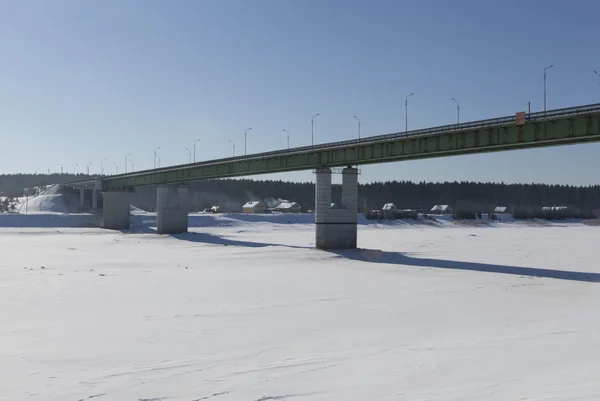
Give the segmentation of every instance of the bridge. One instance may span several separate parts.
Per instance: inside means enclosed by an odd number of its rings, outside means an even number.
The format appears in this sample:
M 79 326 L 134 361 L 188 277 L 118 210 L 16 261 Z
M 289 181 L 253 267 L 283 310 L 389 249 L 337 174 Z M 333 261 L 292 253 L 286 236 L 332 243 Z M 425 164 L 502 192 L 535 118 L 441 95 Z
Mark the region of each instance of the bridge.
M 187 231 L 187 185 L 190 181 L 313 169 L 316 173 L 315 205 L 316 247 L 323 248 L 356 248 L 358 183 L 356 166 L 369 164 L 522 149 L 585 143 L 600 141 L 600 103 L 527 114 L 523 112 L 510 116 L 363 138 L 206 161 L 101 177 L 90 180 L 65 183 L 64 186 L 80 190 L 82 204 L 85 189 L 93 191 L 93 208 L 97 208 L 99 192 L 103 193 L 103 227 L 110 229 L 129 229 L 129 193 L 139 186 L 157 185 L 157 233 L 178 233 Z M 342 208 L 331 209 L 331 167 L 342 167 Z

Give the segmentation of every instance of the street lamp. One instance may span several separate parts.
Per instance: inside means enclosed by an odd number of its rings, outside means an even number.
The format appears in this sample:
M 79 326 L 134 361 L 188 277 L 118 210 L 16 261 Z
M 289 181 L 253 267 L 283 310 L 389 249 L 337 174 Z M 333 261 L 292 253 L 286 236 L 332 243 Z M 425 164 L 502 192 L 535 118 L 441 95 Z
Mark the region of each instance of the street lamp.
M 118 164 L 115 162 L 113 162 L 113 164 L 115 167 L 115 174 L 118 174 Z
M 104 169 L 103 165 L 104 161 L 108 160 L 105 158 L 103 160 L 102 159 L 100 164 L 101 170 L 101 175 L 104 175 Z
M 93 163 L 90 161 L 87 165 L 87 174 L 89 177 L 90 171 L 90 167 Z
M 358 139 L 362 138 L 361 137 L 361 123 L 359 118 L 355 115 L 354 114 L 354 118 L 358 121 Z
M 132 158 L 130 158 L 131 164 L 131 172 L 134 172 L 134 159 Z
M 290 146 L 289 137 L 289 132 L 285 129 L 282 130 L 287 134 L 287 147 L 289 150 Z
M 123 172 L 127 173 L 127 169 L 129 158 L 129 157 L 131 154 L 132 153 L 128 153 L 126 156 L 125 161 L 125 171 Z
M 599 74 L 596 70 L 592 71 L 598 76 L 600 77 L 600 72 Z
M 405 132 L 409 131 L 408 130 L 408 99 L 409 97 L 414 95 L 414 93 L 411 93 L 405 97 Z
M 461 123 L 460 122 L 460 108 L 459 103 L 456 99 L 452 97 L 451 99 L 455 102 L 456 102 L 457 106 L 457 124 Z
M 233 157 L 235 157 L 235 143 L 231 140 L 229 138 L 229 142 L 232 144 L 233 150 Z
M 154 150 L 154 167 L 156 170 L 157 164 L 157 149 L 158 151 L 161 147 L 160 146 L 158 147 Z M 160 165 L 159 166 L 160 168 Z
M 244 141 L 245 141 L 244 144 L 244 155 L 248 154 L 247 153 L 247 132 L 250 130 L 252 130 L 252 128 L 249 128 L 245 130 Z
M 201 141 L 201 139 L 197 139 L 194 143 L 194 164 L 196 161 L 196 143 Z
M 78 164 L 76 164 L 76 165 L 73 169 L 73 174 L 75 175 L 76 174 L 76 170 L 78 166 Z
M 316 113 L 318 114 L 313 115 L 311 121 L 311 142 L 313 146 L 314 144 L 314 118 L 320 115 L 320 113 Z
M 544 83 L 544 112 L 546 112 L 546 88 L 547 72 L 546 74 L 547 69 L 551 68 L 554 66 L 552 65 L 549 66 L 544 68 L 544 73 L 543 77 Z
M 192 153 L 187 147 L 185 148 L 189 155 L 189 162 L 191 165 L 192 161 Z

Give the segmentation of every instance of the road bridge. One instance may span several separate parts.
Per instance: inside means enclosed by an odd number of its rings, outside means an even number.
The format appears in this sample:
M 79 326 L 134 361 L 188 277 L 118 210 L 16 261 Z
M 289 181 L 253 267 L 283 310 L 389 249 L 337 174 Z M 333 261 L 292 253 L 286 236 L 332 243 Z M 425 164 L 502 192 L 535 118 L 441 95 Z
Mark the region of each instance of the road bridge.
M 586 143 L 600 140 L 600 103 L 527 114 L 520 112 L 510 116 L 363 138 L 206 161 L 101 177 L 90 180 L 65 183 L 66 187 L 79 188 L 83 192 L 87 187 L 93 191 L 94 207 L 96 207 L 98 193 L 103 192 L 104 227 L 116 229 L 129 228 L 129 192 L 140 186 L 157 184 L 157 232 L 162 233 L 174 233 L 187 231 L 187 183 L 196 180 L 223 178 L 312 169 L 316 172 L 315 219 L 317 226 L 316 247 L 321 248 L 356 248 L 357 180 L 357 169 L 352 166 L 389 162 L 543 147 Z M 331 209 L 331 167 L 344 167 L 342 174 L 342 208 Z

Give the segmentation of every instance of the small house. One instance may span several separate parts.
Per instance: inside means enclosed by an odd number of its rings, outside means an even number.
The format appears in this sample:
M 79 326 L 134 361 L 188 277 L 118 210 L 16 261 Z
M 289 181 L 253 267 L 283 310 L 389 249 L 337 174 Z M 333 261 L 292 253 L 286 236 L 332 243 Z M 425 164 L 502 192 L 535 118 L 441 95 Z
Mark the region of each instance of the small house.
M 431 210 L 430 212 L 434 214 L 452 214 L 453 212 L 453 208 L 449 205 L 435 205 Z
M 396 210 L 396 207 L 394 203 L 386 203 L 382 208 L 383 211 L 391 211 Z
M 508 208 L 505 206 L 498 206 L 494 208 L 494 213 L 501 214 L 506 213 L 508 212 Z
M 382 208 L 382 212 L 384 217 L 386 218 L 390 218 L 394 217 L 396 210 L 397 210 L 395 204 L 393 203 L 386 203 Z
M 301 207 L 298 203 L 286 201 L 281 203 L 276 207 L 271 209 L 273 211 L 283 213 L 300 213 L 301 211 Z
M 251 201 L 243 205 L 243 213 L 264 213 L 265 211 L 265 206 L 263 202 L 257 201 Z

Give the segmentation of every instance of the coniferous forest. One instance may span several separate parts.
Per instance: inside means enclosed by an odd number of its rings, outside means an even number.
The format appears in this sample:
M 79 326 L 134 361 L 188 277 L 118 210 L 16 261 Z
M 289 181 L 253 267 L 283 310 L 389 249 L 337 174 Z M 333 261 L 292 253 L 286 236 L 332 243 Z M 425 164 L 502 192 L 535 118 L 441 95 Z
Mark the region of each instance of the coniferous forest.
M 582 209 L 600 209 L 600 185 L 584 187 L 562 185 L 455 182 L 436 183 L 401 181 L 364 183 L 359 186 L 359 210 L 379 209 L 386 203 L 394 203 L 398 209 L 430 210 L 432 206 L 439 204 L 451 205 L 455 210 L 467 205 L 470 210 L 477 209 L 484 213 L 494 206 L 507 206 L 515 209 L 536 208 L 544 206 L 569 206 Z M 298 202 L 304 211 L 314 209 L 314 184 L 308 183 L 238 179 L 194 181 L 189 189 L 192 197 L 190 204 L 193 210 L 201 210 L 218 204 L 223 211 L 240 211 L 245 202 L 253 200 L 265 201 L 268 206 L 275 205 L 281 199 Z M 22 196 L 26 188 L 89 178 L 85 175 L 59 174 L 14 174 L 0 176 L 0 196 L 11 197 Z M 156 199 L 156 187 L 140 187 L 133 195 L 131 203 L 146 210 L 154 210 Z M 338 185 L 333 185 L 332 202 L 340 202 L 342 188 Z

